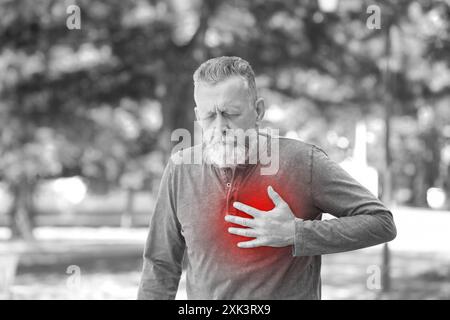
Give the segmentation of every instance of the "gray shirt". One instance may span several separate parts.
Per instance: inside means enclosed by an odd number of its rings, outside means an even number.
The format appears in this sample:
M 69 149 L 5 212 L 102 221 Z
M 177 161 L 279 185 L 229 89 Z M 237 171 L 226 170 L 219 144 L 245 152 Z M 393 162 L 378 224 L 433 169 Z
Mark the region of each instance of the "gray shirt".
M 391 212 L 374 196 L 334 162 L 318 147 L 292 139 L 272 137 L 278 139 L 280 159 L 278 172 L 274 175 L 260 175 L 260 163 L 241 165 L 234 169 L 222 169 L 210 164 L 175 164 L 172 157 L 167 164 L 162 178 L 154 212 L 150 218 L 149 232 L 145 247 L 143 269 L 137 299 L 175 299 L 182 270 L 182 260 L 185 252 L 188 299 L 321 299 L 321 255 L 354 250 L 390 241 L 396 237 L 396 229 Z M 271 210 L 274 206 L 267 194 L 267 188 L 270 184 L 289 205 L 295 216 L 295 245 L 280 248 L 262 247 L 248 249 L 236 247 L 238 242 L 252 239 L 230 234 L 227 230 L 232 224 L 223 219 L 227 213 L 249 217 L 232 206 L 234 201 L 239 201 L 262 210 Z M 323 212 L 331 214 L 338 219 L 320 220 Z M 194 152 L 195 146 L 182 152 Z

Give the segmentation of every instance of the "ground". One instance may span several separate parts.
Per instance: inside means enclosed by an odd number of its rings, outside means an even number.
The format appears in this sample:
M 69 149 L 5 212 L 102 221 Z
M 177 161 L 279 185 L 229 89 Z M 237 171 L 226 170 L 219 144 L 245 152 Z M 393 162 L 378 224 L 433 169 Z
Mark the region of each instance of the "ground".
M 11 291 L 13 299 L 135 299 L 142 261 L 141 256 L 147 228 L 124 229 L 120 228 L 69 228 L 41 227 L 36 230 L 37 241 L 32 251 L 22 256 L 16 279 Z M 392 285 L 391 291 L 387 294 L 382 293 L 379 287 L 379 269 L 381 265 L 382 245 L 351 252 L 323 256 L 322 279 L 322 299 L 450 299 L 450 220 L 450 212 L 444 212 L 407 208 L 397 208 L 393 210 L 398 232 L 397 238 L 389 244 L 392 256 L 391 263 Z M 177 299 L 186 298 L 184 274 L 180 282 Z M 0 239 L 6 238 L 8 233 L 5 228 L 0 228 Z

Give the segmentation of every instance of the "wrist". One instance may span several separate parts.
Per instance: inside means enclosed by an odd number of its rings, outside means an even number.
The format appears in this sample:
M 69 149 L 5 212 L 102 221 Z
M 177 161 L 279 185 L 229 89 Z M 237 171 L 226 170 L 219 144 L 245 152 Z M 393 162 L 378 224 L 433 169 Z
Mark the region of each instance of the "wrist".
M 285 240 L 286 244 L 286 246 L 294 245 L 295 241 L 295 220 L 294 218 L 288 222 L 287 225 L 286 229 L 287 231 Z
M 303 250 L 304 250 L 303 245 L 304 225 L 304 219 L 299 218 L 295 217 L 294 220 L 294 242 L 292 246 L 292 254 L 294 257 L 298 256 L 302 256 Z

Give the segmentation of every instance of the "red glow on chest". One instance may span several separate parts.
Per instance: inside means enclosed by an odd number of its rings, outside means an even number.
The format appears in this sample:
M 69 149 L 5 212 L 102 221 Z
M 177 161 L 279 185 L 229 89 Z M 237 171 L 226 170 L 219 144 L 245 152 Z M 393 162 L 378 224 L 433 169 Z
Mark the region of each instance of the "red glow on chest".
M 247 218 L 252 218 L 251 216 L 233 207 L 233 203 L 236 201 L 249 205 L 260 210 L 267 211 L 272 210 L 275 206 L 267 192 L 267 187 L 271 185 L 283 196 L 287 191 L 266 181 L 259 182 L 250 182 L 244 185 L 240 185 L 237 192 L 231 194 L 228 198 L 228 203 L 224 204 L 223 212 L 219 215 L 219 219 L 213 223 L 211 230 L 215 232 L 217 248 L 219 251 L 215 255 L 220 258 L 222 263 L 239 265 L 244 267 L 246 263 L 263 265 L 269 262 L 274 262 L 282 256 L 290 256 L 292 248 L 288 247 L 279 248 L 264 246 L 253 248 L 241 248 L 236 245 L 240 242 L 249 241 L 255 239 L 229 233 L 227 228 L 231 227 L 246 228 L 243 226 L 231 223 L 224 220 L 225 215 L 229 214 Z

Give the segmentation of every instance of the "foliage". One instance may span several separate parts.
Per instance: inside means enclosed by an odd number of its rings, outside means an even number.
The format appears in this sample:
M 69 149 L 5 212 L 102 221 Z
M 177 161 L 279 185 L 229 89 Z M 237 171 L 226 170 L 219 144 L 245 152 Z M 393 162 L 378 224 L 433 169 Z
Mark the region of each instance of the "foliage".
M 0 177 L 14 188 L 20 185 L 31 186 L 41 179 L 62 176 L 81 175 L 90 181 L 136 189 L 143 188 L 153 177 L 157 177 L 170 150 L 170 132 L 179 127 L 192 128 L 193 108 L 191 75 L 199 63 L 210 57 L 221 55 L 238 55 L 250 60 L 258 77 L 257 82 L 270 108 L 280 108 L 285 116 L 267 123 L 279 126 L 284 132 L 293 131 L 332 150 L 338 149 L 330 136 L 352 136 L 355 120 L 364 117 L 376 124 L 386 110 L 394 117 L 410 117 L 416 127 L 418 110 L 431 105 L 436 116 L 434 126 L 439 133 L 450 124 L 449 98 L 450 94 L 450 5 L 448 1 L 419 0 L 415 1 L 375 2 L 381 9 L 381 29 L 366 28 L 368 1 L 342 0 L 336 12 L 322 12 L 315 0 L 262 1 L 184 0 L 61 1 L 47 0 L 2 0 L 0 4 Z M 382 127 L 375 125 L 371 160 L 382 170 Z M 76 3 L 81 9 L 81 30 L 68 30 L 66 7 Z M 424 150 L 417 147 L 424 135 L 410 136 L 418 142 L 404 152 L 419 155 Z M 402 166 L 405 157 L 394 154 L 394 166 Z M 386 48 L 387 30 L 391 30 L 391 46 Z M 391 74 L 385 73 L 388 55 Z M 393 139 L 393 150 L 401 146 Z M 394 126 L 394 136 L 400 134 Z

